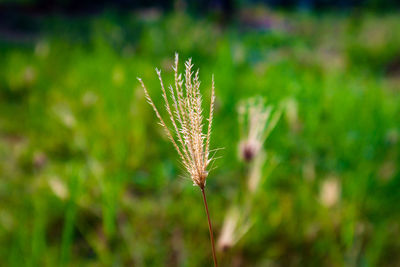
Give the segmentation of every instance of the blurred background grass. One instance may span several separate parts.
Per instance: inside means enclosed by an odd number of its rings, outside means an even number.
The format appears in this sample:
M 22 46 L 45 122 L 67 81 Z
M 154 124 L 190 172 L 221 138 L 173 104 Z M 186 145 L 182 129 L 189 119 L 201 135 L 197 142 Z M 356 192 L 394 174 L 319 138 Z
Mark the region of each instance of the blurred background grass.
M 173 52 L 179 52 L 181 63 L 191 56 L 200 73 L 206 105 L 209 99 L 212 72 L 216 82 L 216 105 L 212 148 L 223 148 L 207 183 L 210 209 L 216 236 L 220 233 L 226 210 L 242 190 L 246 167 L 238 158 L 239 131 L 237 120 L 237 102 L 260 94 L 271 104 L 286 103 L 282 117 L 264 146 L 269 155 L 276 157 L 277 163 L 255 198 L 253 226 L 239 242 L 227 252 L 218 254 L 222 266 L 398 266 L 400 262 L 400 173 L 399 169 L 400 85 L 400 14 L 394 1 L 364 1 L 342 6 L 328 1 L 295 1 L 272 7 L 241 1 L 170 1 L 151 5 L 146 2 L 123 5 L 74 5 L 75 1 L 1 1 L 0 56 L 0 261 L 2 266 L 210 266 L 211 260 L 207 226 L 200 193 L 185 176 L 175 152 L 165 137 L 145 99 L 136 77 L 142 77 L 156 103 L 162 103 L 155 67 L 162 68 L 165 83 L 172 82 Z

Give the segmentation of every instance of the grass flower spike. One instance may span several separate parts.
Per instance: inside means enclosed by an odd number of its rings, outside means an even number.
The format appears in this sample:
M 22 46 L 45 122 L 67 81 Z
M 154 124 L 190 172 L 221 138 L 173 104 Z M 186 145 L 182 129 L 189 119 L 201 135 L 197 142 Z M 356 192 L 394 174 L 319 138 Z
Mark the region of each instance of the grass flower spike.
M 263 99 L 259 97 L 256 97 L 240 103 L 238 107 L 240 131 L 242 141 L 240 143 L 240 154 L 243 159 L 248 162 L 253 160 L 259 152 L 264 142 L 276 125 L 281 115 L 281 110 L 280 108 L 274 111 L 272 105 L 265 106 Z
M 178 73 L 178 53 L 175 56 L 175 63 L 173 69 L 175 73 L 175 88 L 170 84 L 169 89 L 171 105 L 161 77 L 161 71 L 156 69 L 161 85 L 162 95 L 164 99 L 166 108 L 172 124 L 175 134 L 173 134 L 161 116 L 150 96 L 142 80 L 138 79 L 143 87 L 147 101 L 153 108 L 158 118 L 168 137 L 177 151 L 187 172 L 189 173 L 193 183 L 201 188 L 204 188 L 208 174 L 207 168 L 211 161 L 209 148 L 215 95 L 214 94 L 214 78 L 212 82 L 211 101 L 208 122 L 207 132 L 203 133 L 202 97 L 200 93 L 199 69 L 195 74 L 191 71 L 193 66 L 190 58 L 185 64 L 185 77 L 183 81 L 182 75 Z
M 200 187 L 207 215 L 210 233 L 214 263 L 217 267 L 211 223 L 204 189 L 208 175 L 208 167 L 212 159 L 209 148 L 213 116 L 213 111 L 215 95 L 214 77 L 212 81 L 210 108 L 207 121 L 208 123 L 205 134 L 203 131 L 203 120 L 202 97 L 200 90 L 199 69 L 195 73 L 192 71 L 193 65 L 190 58 L 185 64 L 185 73 L 183 78 L 178 72 L 178 54 L 175 54 L 175 62 L 173 67 L 174 73 L 174 86 L 169 85 L 167 94 L 161 75 L 161 71 L 156 69 L 157 74 L 161 84 L 162 96 L 165 102 L 165 106 L 172 125 L 172 131 L 161 116 L 142 80 L 138 78 L 144 90 L 147 101 L 152 107 L 157 117 L 167 136 L 175 148 L 185 168 L 194 184 Z

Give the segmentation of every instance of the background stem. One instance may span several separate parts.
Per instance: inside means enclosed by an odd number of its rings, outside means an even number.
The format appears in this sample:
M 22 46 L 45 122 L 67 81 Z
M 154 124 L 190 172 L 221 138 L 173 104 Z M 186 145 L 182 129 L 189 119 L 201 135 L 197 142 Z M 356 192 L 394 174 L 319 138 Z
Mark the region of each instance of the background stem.
M 201 190 L 203 198 L 205 208 L 207 216 L 208 222 L 209 231 L 210 235 L 210 239 L 212 247 L 212 251 L 214 263 L 214 266 L 217 267 L 218 265 L 216 256 L 214 240 L 212 226 L 210 218 L 209 213 L 206 196 L 204 189 L 205 188 L 201 188 Z

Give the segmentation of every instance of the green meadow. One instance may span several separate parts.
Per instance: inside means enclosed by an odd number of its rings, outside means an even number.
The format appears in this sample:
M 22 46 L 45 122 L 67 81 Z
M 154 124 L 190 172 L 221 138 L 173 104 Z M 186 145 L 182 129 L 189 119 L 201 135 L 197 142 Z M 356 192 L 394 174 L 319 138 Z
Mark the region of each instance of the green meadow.
M 190 57 L 199 70 L 205 112 L 208 112 L 212 73 L 215 78 L 216 97 L 211 148 L 217 149 L 213 169 L 208 176 L 206 189 L 216 239 L 220 234 L 228 207 L 245 199 L 247 165 L 239 158 L 238 102 L 260 96 L 266 103 L 282 109 L 282 116 L 263 146 L 268 160 L 261 170 L 262 182 L 252 200 L 251 227 L 230 249 L 218 252 L 220 266 L 395 266 L 400 264 L 400 25 L 400 14 L 376 14 L 365 11 L 356 14 L 269 12 L 270 22 L 255 28 L 239 19 L 223 26 L 210 17 L 194 17 L 181 12 L 141 14 L 137 13 L 121 14 L 109 11 L 99 15 L 70 17 L 45 16 L 38 20 L 39 29 L 27 37 L 11 35 L 0 42 L 0 266 L 212 266 L 208 231 L 200 191 L 189 178 L 146 100 L 136 76 L 142 78 L 162 115 L 167 117 L 155 68 L 161 69 L 165 84 L 173 83 L 174 52 L 180 54 L 180 72 L 184 71 L 184 61 Z

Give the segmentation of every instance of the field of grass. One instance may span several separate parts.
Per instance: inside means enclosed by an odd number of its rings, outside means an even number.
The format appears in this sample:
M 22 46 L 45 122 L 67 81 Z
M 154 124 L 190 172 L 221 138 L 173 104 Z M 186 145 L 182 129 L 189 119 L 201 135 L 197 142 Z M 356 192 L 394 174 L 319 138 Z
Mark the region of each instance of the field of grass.
M 268 13 L 269 24 L 257 27 L 243 19 L 222 27 L 209 19 L 192 17 L 182 13 L 166 14 L 118 14 L 110 12 L 92 17 L 46 17 L 39 19 L 40 31 L 28 40 L 8 39 L 0 43 L 0 262 L 6 266 L 211 266 L 211 251 L 200 191 L 185 174 L 176 154 L 159 126 L 136 77 L 143 79 L 157 105 L 163 105 L 159 84 L 154 67 L 161 68 L 166 85 L 173 81 L 172 65 L 175 52 L 179 52 L 182 64 L 189 56 L 200 70 L 205 106 L 209 104 L 211 73 L 215 75 L 216 101 L 211 148 L 219 148 L 214 170 L 209 174 L 207 185 L 209 204 L 215 235 L 219 235 L 228 206 L 240 198 L 247 166 L 238 157 L 239 134 L 237 104 L 248 97 L 261 96 L 270 104 L 283 106 L 282 117 L 264 145 L 268 157 L 275 158 L 274 170 L 267 175 L 267 165 L 262 173 L 266 178 L 254 199 L 251 228 L 229 251 L 217 253 L 222 266 L 393 266 L 400 265 L 400 142 L 400 14 L 385 15 L 362 13 L 349 16 L 330 14 L 321 15 Z

